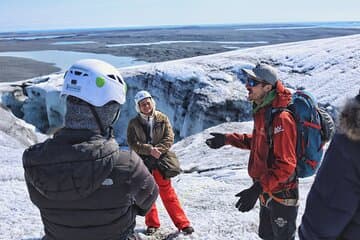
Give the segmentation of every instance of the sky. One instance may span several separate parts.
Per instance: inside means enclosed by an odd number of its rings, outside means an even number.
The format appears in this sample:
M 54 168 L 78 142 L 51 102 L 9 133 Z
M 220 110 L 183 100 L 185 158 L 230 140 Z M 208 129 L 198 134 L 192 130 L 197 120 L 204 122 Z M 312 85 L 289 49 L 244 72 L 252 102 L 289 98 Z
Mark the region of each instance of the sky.
M 240 0 L 141 0 L 126 1 L 122 0 L 60 0 L 0 0 L 0 31 L 37 30 L 62 29 L 77 28 L 147 26 L 172 25 L 249 23 L 297 22 L 340 21 L 360 21 L 360 1 L 356 0 L 339 1 L 317 0 L 304 0 L 300 1 L 278 0 L 269 1 L 265 0 L 248 1 Z

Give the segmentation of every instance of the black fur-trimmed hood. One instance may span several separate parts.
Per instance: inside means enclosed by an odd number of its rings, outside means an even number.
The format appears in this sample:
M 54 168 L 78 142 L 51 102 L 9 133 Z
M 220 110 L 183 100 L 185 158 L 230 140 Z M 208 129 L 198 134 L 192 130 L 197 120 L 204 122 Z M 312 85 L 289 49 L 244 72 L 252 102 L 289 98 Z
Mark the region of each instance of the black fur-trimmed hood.
M 360 92 L 359 95 L 355 98 L 353 98 L 347 101 L 340 115 L 339 121 L 340 127 L 340 131 L 345 134 L 346 136 L 352 140 L 356 141 L 360 141 Z

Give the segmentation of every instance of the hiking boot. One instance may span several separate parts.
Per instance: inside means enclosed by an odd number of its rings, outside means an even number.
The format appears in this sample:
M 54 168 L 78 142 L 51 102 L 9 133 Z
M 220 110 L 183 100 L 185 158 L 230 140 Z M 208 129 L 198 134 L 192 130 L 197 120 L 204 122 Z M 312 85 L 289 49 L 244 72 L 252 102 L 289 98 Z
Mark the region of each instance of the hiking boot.
M 141 240 L 141 239 L 137 233 L 134 233 L 128 237 L 127 240 Z
M 193 233 L 194 232 L 194 228 L 190 226 L 189 226 L 187 227 L 186 227 L 181 230 L 185 235 L 189 235 Z
M 147 227 L 145 234 L 149 236 L 154 234 L 158 229 L 159 228 L 153 227 Z

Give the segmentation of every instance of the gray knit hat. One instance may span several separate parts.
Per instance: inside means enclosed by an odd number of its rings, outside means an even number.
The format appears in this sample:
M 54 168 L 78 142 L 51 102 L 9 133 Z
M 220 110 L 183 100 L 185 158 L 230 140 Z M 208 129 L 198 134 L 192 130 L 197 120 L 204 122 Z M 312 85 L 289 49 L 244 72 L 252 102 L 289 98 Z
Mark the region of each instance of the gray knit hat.
M 89 104 L 77 98 L 70 96 L 67 97 L 66 106 L 65 123 L 65 127 L 75 129 L 83 129 L 96 130 L 100 130 L 95 118 L 90 108 Z M 108 103 L 101 107 L 93 107 L 97 113 L 99 117 L 104 129 L 108 128 L 114 121 L 120 108 L 120 104 L 113 101 Z
M 258 63 L 252 70 L 248 69 L 242 69 L 243 72 L 256 80 L 262 82 L 266 82 L 274 86 L 275 86 L 275 84 L 278 79 L 277 70 L 269 65 L 262 63 Z

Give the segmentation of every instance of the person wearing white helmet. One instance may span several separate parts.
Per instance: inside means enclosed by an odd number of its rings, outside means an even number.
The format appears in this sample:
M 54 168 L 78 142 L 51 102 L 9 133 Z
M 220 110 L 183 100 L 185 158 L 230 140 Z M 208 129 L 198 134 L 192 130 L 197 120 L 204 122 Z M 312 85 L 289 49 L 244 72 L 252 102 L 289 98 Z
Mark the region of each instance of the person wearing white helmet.
M 177 228 L 185 234 L 192 234 L 194 230 L 181 206 L 175 191 L 171 184 L 171 180 L 163 176 L 156 165 L 158 159 L 168 152 L 174 141 L 174 134 L 168 117 L 163 113 L 156 110 L 156 104 L 153 98 L 149 92 L 143 90 L 138 92 L 135 96 L 135 107 L 138 114 L 137 116 L 130 120 L 127 131 L 127 141 L 130 148 L 140 155 L 146 165 L 151 172 L 159 188 L 160 196 L 165 207 L 170 217 Z M 146 235 L 152 235 L 159 229 L 160 225 L 157 209 L 154 203 L 149 212 L 145 217 L 145 223 L 147 226 Z
M 86 59 L 77 62 L 71 66 L 65 75 L 61 94 L 66 96 L 66 103 L 65 126 L 54 134 L 54 136 L 43 143 L 36 144 L 26 149 L 23 155 L 23 164 L 25 172 L 25 177 L 31 201 L 39 208 L 44 227 L 45 235 L 43 239 L 48 240 L 77 240 L 81 239 L 92 240 L 124 240 L 137 239 L 134 229 L 136 215 L 144 216 L 156 200 L 158 193 L 158 187 L 139 156 L 132 152 L 119 150 L 118 144 L 110 131 L 112 125 L 116 120 L 120 111 L 120 105 L 125 103 L 126 97 L 126 85 L 117 69 L 105 62 L 93 59 Z

